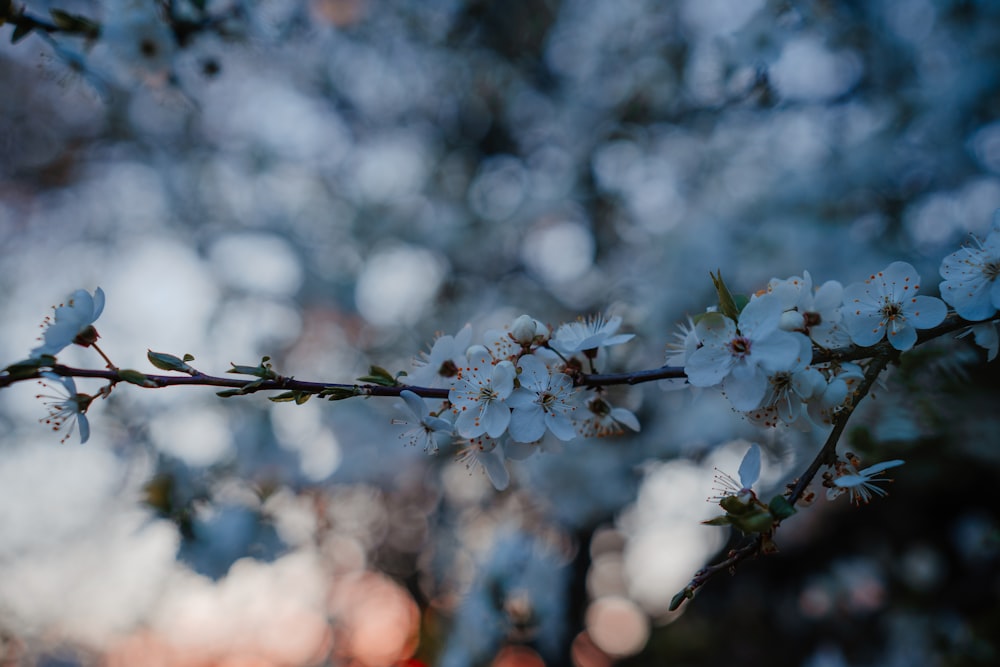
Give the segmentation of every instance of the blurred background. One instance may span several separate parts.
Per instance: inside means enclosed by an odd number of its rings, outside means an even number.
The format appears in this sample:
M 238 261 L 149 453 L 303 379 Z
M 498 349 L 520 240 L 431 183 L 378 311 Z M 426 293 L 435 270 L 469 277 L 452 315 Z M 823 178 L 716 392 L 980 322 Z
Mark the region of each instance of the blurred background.
M 474 339 L 525 312 L 553 326 L 592 313 L 620 314 L 635 340 L 612 351 L 609 371 L 660 367 L 680 323 L 714 302 L 709 272 L 719 268 L 734 291 L 750 293 L 791 274 L 850 284 L 898 259 L 913 263 L 933 295 L 940 261 L 974 233 L 984 237 L 1000 198 L 1000 4 L 985 0 L 675 0 L 419 0 L 284 0 L 151 3 L 29 0 L 26 11 L 44 19 L 53 6 L 106 23 L 100 40 L 33 32 L 11 45 L 12 25 L 0 26 L 0 348 L 4 365 L 26 357 L 50 308 L 75 289 L 103 287 L 109 302 L 97 325 L 102 347 L 118 366 L 150 371 L 146 349 L 195 357 L 194 366 L 212 375 L 270 354 L 278 372 L 303 379 L 350 383 L 374 364 L 401 372 L 439 336 L 472 325 Z M 262 395 L 221 399 L 209 388 L 119 389 L 90 408 L 91 441 L 82 446 L 42 427 L 38 385 L 23 382 L 0 395 L 0 664 L 57 666 L 534 665 L 994 665 L 1000 658 L 1000 527 L 995 491 L 1000 459 L 996 372 L 967 341 L 945 340 L 914 352 L 855 417 L 843 445 L 868 463 L 902 457 L 889 498 L 858 509 L 822 498 L 781 527 L 777 553 L 714 579 L 678 612 L 667 612 L 671 597 L 730 542 L 729 530 L 699 525 L 720 511 L 709 501 L 715 467 L 733 474 L 751 441 L 765 448 L 761 496 L 777 493 L 814 456 L 825 433 L 757 430 L 710 392 L 672 392 L 652 384 L 611 393 L 643 422 L 639 435 L 568 443 L 511 466 L 512 487 L 500 493 L 446 449 L 431 457 L 399 440 L 400 400 L 271 403 Z M 97 354 L 77 347 L 60 355 L 63 363 L 101 368 Z

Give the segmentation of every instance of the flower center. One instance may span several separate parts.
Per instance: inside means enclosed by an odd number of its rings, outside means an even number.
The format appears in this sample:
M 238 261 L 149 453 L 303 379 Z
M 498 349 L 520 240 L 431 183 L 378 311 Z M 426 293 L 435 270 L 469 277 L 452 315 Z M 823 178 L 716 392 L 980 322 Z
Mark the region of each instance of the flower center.
M 988 280 L 993 281 L 997 279 L 1000 274 L 1000 261 L 987 262 L 983 267 L 983 272 Z
M 808 311 L 803 314 L 803 320 L 805 328 L 807 329 L 811 327 L 818 326 L 823 321 L 819 312 Z
M 741 336 L 731 340 L 729 345 L 731 353 L 734 356 L 742 358 L 748 355 L 751 349 L 751 340 L 745 337 Z
M 790 389 L 792 385 L 792 376 L 790 372 L 785 371 L 776 373 L 768 378 L 776 394 L 780 394 L 782 392 Z
M 903 311 L 900 303 L 891 301 L 887 297 L 881 309 L 881 313 L 884 320 L 893 321 L 898 318 L 902 318 Z
M 439 376 L 448 378 L 455 377 L 458 373 L 459 370 L 456 364 L 451 360 L 447 360 L 441 364 L 441 365 L 437 372 Z
M 485 402 L 489 402 L 497 398 L 498 394 L 489 386 L 485 386 L 480 389 L 479 394 L 479 400 Z

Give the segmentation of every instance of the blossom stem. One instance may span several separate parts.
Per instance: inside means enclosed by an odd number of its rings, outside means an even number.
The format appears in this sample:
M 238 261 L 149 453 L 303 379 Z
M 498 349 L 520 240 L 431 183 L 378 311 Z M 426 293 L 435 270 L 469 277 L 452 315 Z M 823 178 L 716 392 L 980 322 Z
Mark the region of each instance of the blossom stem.
M 117 367 L 103 351 L 96 343 L 91 343 L 89 346 L 96 350 L 106 363 L 108 368 L 114 371 L 118 371 Z

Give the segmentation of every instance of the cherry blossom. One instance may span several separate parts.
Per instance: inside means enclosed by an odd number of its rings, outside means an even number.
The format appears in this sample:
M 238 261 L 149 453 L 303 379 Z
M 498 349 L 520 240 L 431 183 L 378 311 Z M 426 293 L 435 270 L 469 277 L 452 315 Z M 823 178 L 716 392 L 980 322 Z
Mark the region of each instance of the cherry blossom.
M 510 362 L 505 360 L 495 363 L 486 348 L 477 345 L 469 350 L 469 365 L 459 371 L 458 378 L 450 390 L 449 398 L 457 415 L 455 426 L 460 435 L 470 439 L 485 433 L 494 439 L 506 431 L 511 418 L 510 407 L 504 402 L 514 390 L 515 367 Z
M 415 386 L 438 387 L 449 387 L 457 376 L 460 368 L 467 364 L 466 351 L 470 344 L 472 337 L 471 325 L 467 324 L 455 335 L 442 335 L 435 340 L 429 352 L 420 354 L 413 362 L 415 368 L 406 379 Z
M 792 368 L 771 374 L 768 378 L 768 385 L 760 407 L 747 413 L 747 417 L 753 422 L 775 427 L 778 419 L 790 425 L 804 417 L 807 430 L 811 425 L 804 406 L 825 391 L 827 384 L 821 372 L 809 365 L 811 354 L 811 342 L 802 335 L 798 339 L 801 354 Z
M 612 406 L 603 396 L 596 396 L 585 402 L 590 415 L 577 423 L 577 431 L 584 437 L 604 437 L 623 434 L 627 428 L 638 433 L 641 429 L 640 422 L 634 413 L 624 408 Z
M 408 441 L 409 445 L 420 446 L 426 452 L 435 454 L 438 450 L 438 434 L 450 434 L 454 431 L 452 424 L 444 419 L 431 415 L 425 400 L 413 392 L 406 389 L 399 394 L 416 419 L 416 422 L 393 420 L 395 424 L 404 425 L 415 424 L 412 428 L 400 434 L 400 438 Z
M 495 488 L 500 492 L 509 486 L 510 477 L 505 465 L 504 446 L 501 440 L 483 435 L 469 440 L 467 446 L 460 450 L 457 456 L 458 461 L 465 464 L 470 471 L 477 468 L 483 470 Z
M 576 408 L 570 401 L 574 391 L 572 380 L 565 374 L 552 372 L 541 359 L 533 355 L 524 355 L 518 362 L 520 388 L 514 390 L 507 402 L 513 410 L 509 426 L 510 435 L 513 440 L 521 442 L 532 442 L 541 438 L 547 429 L 561 440 L 566 441 L 576 438 L 576 430 L 570 418 Z
M 805 270 L 802 277 L 794 276 L 784 280 L 772 279 L 768 285 L 768 291 L 780 299 L 784 308 L 781 323 L 782 329 L 804 333 L 823 347 L 840 347 L 849 343 L 848 336 L 841 326 L 841 309 L 843 302 L 843 286 L 837 281 L 828 281 L 814 291 L 811 275 Z
M 843 313 L 846 327 L 853 342 L 863 348 L 874 345 L 887 336 L 891 345 L 899 351 L 910 350 L 916 342 L 917 336 L 916 330 L 931 328 L 941 323 L 947 314 L 947 306 L 938 298 L 916 295 L 920 288 L 920 278 L 913 266 L 904 262 L 893 262 L 885 270 L 872 275 L 863 283 L 855 283 L 844 289 L 845 308 Z
M 618 315 L 606 320 L 600 315 L 588 319 L 564 324 L 559 327 L 551 342 L 552 346 L 561 353 L 571 355 L 580 352 L 585 352 L 603 347 L 609 347 L 627 342 L 633 338 L 633 334 L 616 334 L 623 320 Z
M 730 495 L 749 497 L 753 493 L 752 488 L 759 478 L 761 470 L 761 451 L 758 444 L 753 443 L 744 455 L 738 470 L 739 481 L 727 473 L 718 470 L 714 479 L 717 485 L 716 489 L 721 494 L 712 499 L 715 499 Z
M 52 427 L 55 432 L 66 426 L 66 433 L 62 439 L 64 443 L 71 435 L 75 424 L 78 429 L 82 444 L 86 443 L 89 438 L 90 432 L 89 423 L 85 413 L 93 399 L 90 395 L 78 393 L 73 378 L 60 376 L 50 372 L 43 372 L 41 376 L 57 384 L 43 385 L 52 388 L 59 393 L 55 395 L 39 394 L 35 398 L 48 399 L 52 400 L 45 401 L 49 414 L 40 421 Z
M 983 242 L 973 237 L 976 247 L 964 247 L 944 259 L 940 268 L 940 275 L 945 279 L 940 286 L 942 298 L 962 317 L 968 320 L 979 321 L 991 317 L 1000 307 L 1000 283 L 997 279 L 1000 274 L 1000 221 L 995 221 L 992 230 Z
M 833 486 L 828 489 L 828 498 L 833 499 L 845 492 L 850 492 L 854 504 L 868 503 L 874 495 L 885 497 L 889 493 L 877 485 L 877 483 L 889 482 L 892 480 L 878 475 L 885 470 L 904 464 L 904 460 L 892 460 L 879 463 L 859 471 L 857 468 L 859 461 L 856 456 L 848 455 L 849 463 L 838 462 L 838 476 L 832 480 Z
M 64 304 L 54 308 L 54 315 L 52 319 L 46 317 L 47 326 L 43 335 L 43 344 L 32 350 L 31 357 L 37 359 L 44 355 L 54 356 L 70 344 L 76 344 L 86 347 L 95 343 L 99 335 L 92 325 L 100 317 L 105 305 L 105 294 L 99 286 L 92 295 L 84 289 L 74 291 Z
M 768 379 L 771 374 L 792 369 L 803 359 L 803 350 L 812 349 L 802 343 L 803 335 L 778 329 L 783 309 L 780 301 L 772 295 L 766 294 L 749 302 L 740 314 L 738 323 L 720 313 L 709 313 L 701 317 L 696 327 L 696 334 L 702 345 L 690 355 L 685 370 L 690 384 L 699 387 L 709 387 L 721 384 L 733 406 L 740 411 L 749 411 L 759 406 L 768 389 Z

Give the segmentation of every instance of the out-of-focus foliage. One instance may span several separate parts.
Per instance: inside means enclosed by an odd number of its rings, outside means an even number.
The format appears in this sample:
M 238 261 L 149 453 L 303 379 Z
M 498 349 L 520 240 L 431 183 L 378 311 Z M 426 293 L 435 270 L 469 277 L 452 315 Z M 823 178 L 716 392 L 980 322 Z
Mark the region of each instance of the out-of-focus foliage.
M 1000 5 L 983 0 L 768 1 L 436 0 L 264 0 L 260 2 L 30 2 L 24 10 L 49 22 L 51 8 L 93 20 L 71 34 L 17 31 L 2 0 L 9 21 L 0 27 L 0 355 L 13 362 L 32 349 L 46 307 L 77 287 L 105 289 L 101 346 L 124 368 L 150 369 L 146 349 L 196 357 L 199 368 L 219 371 L 269 355 L 280 374 L 348 383 L 377 364 L 395 375 L 440 332 L 500 328 L 524 312 L 553 325 L 596 311 L 613 311 L 637 337 L 610 353 L 610 368 L 658 367 L 677 324 L 716 299 L 709 272 L 721 269 L 733 291 L 750 293 L 794 273 L 851 283 L 897 259 L 912 263 L 927 282 L 969 231 L 984 233 L 1000 200 Z M 679 615 L 665 612 L 671 597 L 727 539 L 727 529 L 706 527 L 713 466 L 733 471 L 751 439 L 765 445 L 762 497 L 772 497 L 816 450 L 819 434 L 760 430 L 734 416 L 725 400 L 648 387 L 615 390 L 614 400 L 640 415 L 643 431 L 623 438 L 572 442 L 513 466 L 511 489 L 499 494 L 445 450 L 431 458 L 400 441 L 394 400 L 272 403 L 259 396 L 222 400 L 208 390 L 118 391 L 91 407 L 88 445 L 61 445 L 35 423 L 43 409 L 27 387 L 0 394 L 0 625 L 7 657 L 33 664 L 178 665 L 391 663 L 415 655 L 427 663 L 474 665 L 520 659 L 589 666 L 627 655 L 626 664 L 994 665 L 1000 521 L 990 482 L 998 473 L 995 369 L 959 341 L 915 352 L 851 424 L 849 447 L 870 462 L 906 458 L 888 498 L 861 509 L 820 502 L 790 518 L 780 553 L 716 580 Z M 104 365 L 86 350 L 70 349 L 67 364 Z

